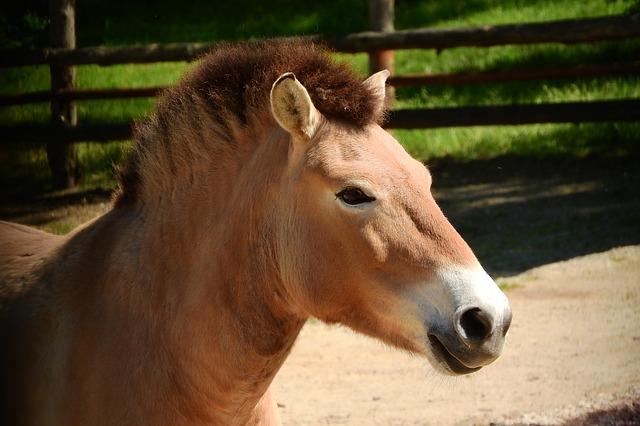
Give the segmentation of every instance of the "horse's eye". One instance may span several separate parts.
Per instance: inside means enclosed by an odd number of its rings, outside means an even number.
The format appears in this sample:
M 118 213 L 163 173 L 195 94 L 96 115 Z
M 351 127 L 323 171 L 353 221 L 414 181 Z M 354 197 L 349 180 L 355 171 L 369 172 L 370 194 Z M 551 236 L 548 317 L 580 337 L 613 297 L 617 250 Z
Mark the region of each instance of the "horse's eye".
M 365 203 L 375 201 L 374 197 L 367 196 L 363 191 L 358 188 L 352 187 L 348 187 L 336 194 L 336 197 L 340 198 L 343 202 L 349 205 L 356 205 Z

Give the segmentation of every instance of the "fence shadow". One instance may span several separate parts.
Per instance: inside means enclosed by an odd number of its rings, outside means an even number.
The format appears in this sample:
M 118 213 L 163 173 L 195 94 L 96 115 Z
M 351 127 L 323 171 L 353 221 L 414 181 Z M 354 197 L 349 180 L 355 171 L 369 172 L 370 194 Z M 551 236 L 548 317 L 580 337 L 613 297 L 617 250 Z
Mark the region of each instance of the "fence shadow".
M 635 155 L 622 158 L 540 159 L 506 157 L 463 164 L 444 160 L 430 166 L 434 179 L 435 195 L 444 212 L 471 246 L 488 271 L 495 275 L 511 275 L 541 265 L 625 245 L 640 244 L 640 171 L 638 167 L 640 156 Z

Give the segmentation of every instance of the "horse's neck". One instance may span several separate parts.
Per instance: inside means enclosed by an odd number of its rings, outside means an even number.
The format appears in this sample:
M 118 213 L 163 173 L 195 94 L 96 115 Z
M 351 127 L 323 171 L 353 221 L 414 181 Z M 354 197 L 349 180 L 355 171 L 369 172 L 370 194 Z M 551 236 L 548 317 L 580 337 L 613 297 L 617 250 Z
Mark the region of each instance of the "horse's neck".
M 150 203 L 126 212 L 115 210 L 83 231 L 92 235 L 88 247 L 105 240 L 112 247 L 104 250 L 104 273 L 101 298 L 107 316 L 117 311 L 119 318 L 104 318 L 104 322 L 127 321 L 132 341 L 120 346 L 130 356 L 145 357 L 153 346 L 164 355 L 136 361 L 147 364 L 139 377 L 141 390 L 151 385 L 167 398 L 190 402 L 181 405 L 191 410 L 216 410 L 202 415 L 227 415 L 217 420 L 247 418 L 284 361 L 305 320 L 290 313 L 278 297 L 278 275 L 269 254 L 268 238 L 264 238 L 266 212 L 259 213 L 261 198 L 268 197 L 269 189 L 258 184 L 269 185 L 266 164 L 254 164 L 253 186 L 228 189 L 228 194 L 214 193 L 215 185 L 230 181 L 228 176 L 198 187 L 197 193 L 177 193 L 170 199 L 160 197 L 161 205 Z M 239 185 L 250 185 L 248 175 L 235 177 Z M 271 161 L 258 155 L 249 161 Z M 144 335 L 145 343 L 134 341 Z M 123 299 L 128 310 L 122 313 Z

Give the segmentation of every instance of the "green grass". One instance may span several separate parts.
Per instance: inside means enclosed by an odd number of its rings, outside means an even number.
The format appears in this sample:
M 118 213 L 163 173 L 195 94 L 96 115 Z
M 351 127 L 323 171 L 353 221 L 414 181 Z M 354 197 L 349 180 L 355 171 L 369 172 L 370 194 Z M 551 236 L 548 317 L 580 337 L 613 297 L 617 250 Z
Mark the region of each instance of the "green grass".
M 498 285 L 501 290 L 506 292 L 514 290 L 522 287 L 522 285 L 512 281 L 508 281 L 504 279 L 498 279 Z
M 422 159 L 428 163 L 437 159 L 447 157 L 462 161 L 491 158 L 503 155 L 507 155 L 537 158 L 556 156 L 585 157 L 589 155 L 622 156 L 638 151 L 640 123 L 609 123 L 597 124 L 585 123 L 583 124 L 545 124 L 521 126 L 494 126 L 425 130 L 398 130 L 393 133 L 414 157 Z
M 82 88 L 106 88 L 155 86 L 168 85 L 177 81 L 190 65 L 183 62 L 134 65 L 117 65 L 106 67 L 93 65 L 77 66 L 77 87 Z M 153 99 L 126 99 L 122 100 L 109 100 L 87 101 L 78 102 L 78 122 L 87 123 L 112 122 L 116 120 L 128 120 L 142 116 L 148 113 L 153 105 Z M 18 93 L 29 91 L 48 90 L 49 80 L 48 66 L 38 66 L 0 70 L 0 90 L 4 93 Z M 41 123 L 49 120 L 49 107 L 47 103 L 0 108 L 0 124 L 19 123 Z
M 168 1 L 154 1 L 152 11 L 147 1 L 131 0 L 124 9 L 122 2 L 78 1 L 78 45 L 143 43 L 148 42 L 201 41 L 315 33 L 337 34 L 367 29 L 367 1 L 331 0 L 309 4 L 287 0 L 275 0 L 267 3 L 254 0 L 240 0 L 226 3 L 192 0 L 178 6 Z M 441 157 L 452 157 L 462 160 L 493 157 L 505 154 L 539 157 L 551 155 L 583 156 L 589 154 L 622 155 L 639 150 L 640 125 L 636 123 L 575 124 L 479 127 L 429 130 L 395 131 L 395 135 L 412 154 L 428 162 Z M 564 66 L 631 61 L 640 57 L 640 40 L 567 46 L 553 44 L 483 48 L 459 48 L 436 52 L 432 50 L 399 51 L 396 56 L 396 73 L 447 72 Z M 638 5 L 638 1 L 629 0 L 502 0 L 467 0 L 431 1 L 403 0 L 396 3 L 396 28 L 444 27 L 541 21 L 620 14 Z M 606 77 L 460 86 L 433 86 L 397 90 L 397 106 L 402 108 L 574 101 L 640 97 L 640 77 Z M 78 66 L 78 86 L 83 88 L 136 87 L 172 84 L 191 66 L 185 63 L 160 63 L 148 65 Z M 47 185 L 46 159 L 41 149 L 25 149 L 13 145 L 0 151 L 3 167 L 0 174 L 3 183 L 30 181 L 32 186 Z M 143 116 L 154 106 L 151 99 L 78 102 L 78 119 L 82 124 L 129 120 Z M 112 164 L 122 157 L 122 144 L 79 144 L 78 148 L 84 169 L 84 186 L 113 186 Z M 0 17 L 9 23 L 0 34 L 0 44 L 6 46 L 40 46 L 47 23 L 35 10 L 17 9 Z M 0 69 L 0 93 L 12 93 L 48 89 L 49 77 L 47 66 Z M 47 103 L 0 109 L 0 124 L 47 122 L 49 111 Z M 336 55 L 341 60 L 349 61 L 357 72 L 364 76 L 367 68 L 367 55 Z
M 567 0 L 563 1 L 551 0 L 539 0 L 535 1 L 519 0 L 502 1 L 498 0 L 452 0 L 448 1 L 408 1 L 413 7 L 404 7 L 398 2 L 396 13 L 396 28 L 412 28 L 426 25 L 437 27 L 462 26 L 492 24 L 504 24 L 564 19 L 585 18 L 620 13 L 628 10 L 634 5 L 634 1 L 595 1 L 589 0 L 581 1 Z
M 0 183 L 0 197 L 4 195 L 14 196 L 24 194 L 31 194 L 49 190 L 50 186 L 50 177 L 45 150 L 39 147 L 14 144 L 9 144 L 0 149 Z M 110 188 L 115 186 L 114 173 L 114 166 L 122 161 L 130 142 L 111 142 L 102 144 L 90 143 L 77 143 L 77 151 L 83 177 L 79 189 Z

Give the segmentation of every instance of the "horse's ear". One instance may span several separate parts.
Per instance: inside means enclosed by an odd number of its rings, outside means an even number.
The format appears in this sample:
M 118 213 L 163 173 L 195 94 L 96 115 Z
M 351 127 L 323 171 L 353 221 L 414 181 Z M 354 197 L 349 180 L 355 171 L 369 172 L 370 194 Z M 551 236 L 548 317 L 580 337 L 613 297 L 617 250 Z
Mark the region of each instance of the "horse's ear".
M 375 115 L 380 116 L 383 112 L 385 108 L 385 91 L 386 81 L 390 74 L 390 72 L 385 69 L 374 74 L 367 78 L 362 84 L 369 89 L 374 96 L 375 106 Z
M 289 72 L 282 75 L 275 81 L 272 87 L 270 95 L 270 101 L 272 113 L 279 125 L 290 133 L 309 139 L 313 137 L 317 129 L 320 122 L 321 115 L 314 105 L 305 87 L 298 81 L 293 73 Z

